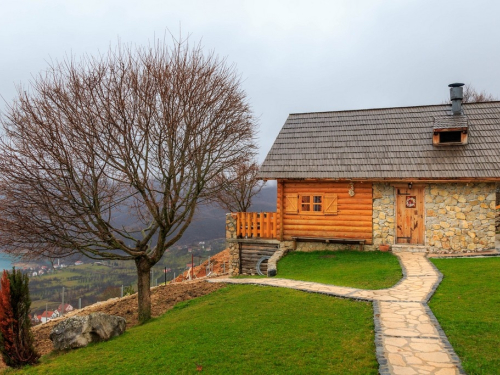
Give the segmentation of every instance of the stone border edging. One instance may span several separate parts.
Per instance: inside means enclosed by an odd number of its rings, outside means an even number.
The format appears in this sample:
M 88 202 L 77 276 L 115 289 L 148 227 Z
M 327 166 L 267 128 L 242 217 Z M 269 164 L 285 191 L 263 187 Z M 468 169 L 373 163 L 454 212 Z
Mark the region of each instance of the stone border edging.
M 288 249 L 278 249 L 271 257 L 268 261 L 267 276 L 269 277 L 273 277 L 277 275 L 277 265 L 278 261 L 282 259 L 288 252 Z
M 380 310 L 379 301 L 372 301 L 373 315 L 374 325 L 375 347 L 375 352 L 377 361 L 379 365 L 378 371 L 379 375 L 391 375 L 390 369 L 388 363 L 388 361 L 385 355 L 384 351 L 382 330 L 379 317 L 380 317 Z
M 454 259 L 461 258 L 459 259 L 474 258 L 481 258 L 496 257 L 500 257 L 500 253 L 496 254 L 487 254 L 467 255 L 453 255 L 441 256 L 437 256 L 427 257 L 430 259 Z
M 426 258 L 433 269 L 434 269 L 438 276 L 438 281 L 434 284 L 424 300 L 424 304 L 427 306 L 428 303 L 436 291 L 442 281 L 444 277 L 443 275 L 435 265 L 431 262 L 427 256 L 424 258 Z

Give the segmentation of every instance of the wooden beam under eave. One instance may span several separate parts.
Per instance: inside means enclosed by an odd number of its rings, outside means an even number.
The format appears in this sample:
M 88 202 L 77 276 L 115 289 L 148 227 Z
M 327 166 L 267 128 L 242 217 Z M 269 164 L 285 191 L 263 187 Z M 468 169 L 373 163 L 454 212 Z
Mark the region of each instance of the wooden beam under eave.
M 366 182 L 370 183 L 377 182 L 384 182 L 388 183 L 399 182 L 411 182 L 432 183 L 455 182 L 500 182 L 500 177 L 480 178 L 475 178 L 465 177 L 463 178 L 431 178 L 433 179 L 425 178 L 377 178 L 373 179 L 363 178 L 330 179 L 322 178 L 313 179 L 313 178 L 306 179 L 302 178 L 292 179 L 281 179 L 278 181 L 291 182 L 297 182 L 302 181 L 315 182 L 319 181 L 332 182 L 357 182 L 362 183 Z

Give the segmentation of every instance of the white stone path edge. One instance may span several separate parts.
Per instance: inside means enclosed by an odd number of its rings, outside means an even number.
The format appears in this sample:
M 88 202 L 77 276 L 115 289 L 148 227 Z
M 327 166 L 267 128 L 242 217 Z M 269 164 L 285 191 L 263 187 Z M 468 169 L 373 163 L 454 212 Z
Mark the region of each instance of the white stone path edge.
M 431 374 L 444 375 L 465 374 L 460 361 L 434 315 L 427 304 L 443 277 L 434 265 L 429 261 L 424 253 L 401 252 L 397 254 L 403 273 L 403 278 L 392 288 L 377 290 L 365 290 L 318 283 L 275 278 L 255 279 L 233 279 L 229 278 L 213 279 L 208 281 L 236 284 L 248 284 L 290 288 L 307 292 L 319 293 L 338 297 L 373 302 L 376 354 L 379 365 L 379 374 L 384 375 L 392 374 L 397 375 Z

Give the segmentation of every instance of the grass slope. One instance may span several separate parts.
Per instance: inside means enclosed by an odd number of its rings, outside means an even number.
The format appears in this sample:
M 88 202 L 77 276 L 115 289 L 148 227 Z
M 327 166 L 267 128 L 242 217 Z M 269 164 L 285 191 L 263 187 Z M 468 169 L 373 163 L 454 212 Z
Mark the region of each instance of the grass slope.
M 123 335 L 108 342 L 97 344 L 56 357 L 44 359 L 44 364 L 24 370 L 27 374 L 84 374 L 95 373 L 118 374 L 147 374 L 162 373 L 197 374 L 197 365 L 203 366 L 203 373 L 216 374 L 377 374 L 378 365 L 376 361 L 373 334 L 372 308 L 369 303 L 357 302 L 285 289 L 250 286 L 229 286 L 210 295 L 177 305 L 173 310 L 145 325 L 132 328 Z
M 448 337 L 450 342 L 461 359 L 464 368 L 467 374 L 500 374 L 500 258 L 478 258 L 474 259 L 431 259 L 444 275 L 444 279 L 438 288 L 430 303 L 431 308 Z
M 278 262 L 278 273 L 277 277 L 298 280 L 318 282 L 328 284 L 366 289 L 379 289 L 391 287 L 401 279 L 402 273 L 397 257 L 389 253 L 377 252 L 362 252 L 349 250 L 347 251 L 292 252 Z

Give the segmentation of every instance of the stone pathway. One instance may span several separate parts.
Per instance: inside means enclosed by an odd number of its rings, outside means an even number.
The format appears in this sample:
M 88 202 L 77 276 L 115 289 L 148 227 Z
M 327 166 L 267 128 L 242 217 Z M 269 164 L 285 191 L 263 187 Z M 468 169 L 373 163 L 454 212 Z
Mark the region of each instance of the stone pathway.
M 448 375 L 465 374 L 457 357 L 427 303 L 442 279 L 442 275 L 429 261 L 424 253 L 409 253 L 403 252 L 397 254 L 403 270 L 403 279 L 392 288 L 379 290 L 365 290 L 318 283 L 275 278 L 255 279 L 235 279 L 227 278 L 210 280 L 210 282 L 220 282 L 238 284 L 250 284 L 290 288 L 298 290 L 373 302 L 375 329 L 375 341 L 380 374 L 408 375 L 425 374 Z

